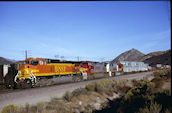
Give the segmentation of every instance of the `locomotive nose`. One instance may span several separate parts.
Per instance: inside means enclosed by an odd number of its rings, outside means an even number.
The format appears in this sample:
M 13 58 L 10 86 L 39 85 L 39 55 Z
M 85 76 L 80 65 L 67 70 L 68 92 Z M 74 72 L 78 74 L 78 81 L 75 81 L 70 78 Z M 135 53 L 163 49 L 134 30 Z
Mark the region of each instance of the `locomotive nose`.
M 21 77 L 23 77 L 28 74 L 27 70 L 23 69 L 23 71 L 22 69 L 19 75 Z
M 28 74 L 26 70 L 23 70 L 22 73 L 22 75 L 24 75 Z

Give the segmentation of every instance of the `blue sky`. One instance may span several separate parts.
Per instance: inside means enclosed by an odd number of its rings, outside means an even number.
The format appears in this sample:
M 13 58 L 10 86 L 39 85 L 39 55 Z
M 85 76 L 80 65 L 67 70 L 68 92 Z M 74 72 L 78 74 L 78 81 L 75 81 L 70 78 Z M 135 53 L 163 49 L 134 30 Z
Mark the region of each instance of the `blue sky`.
M 80 60 L 85 60 L 104 61 L 111 60 L 123 52 L 133 48 L 138 50 L 145 54 L 155 51 L 161 51 L 171 49 L 171 34 L 170 19 L 171 7 L 169 1 L 138 1 L 140 2 L 132 1 L 86 1 L 58 2 L 35 2 L 32 1 L 28 2 L 0 2 L 0 38 L 1 42 L 0 47 L 0 56 L 3 57 L 16 60 L 23 60 L 25 57 L 25 50 L 28 50 L 28 57 L 55 58 L 55 55 L 60 57 L 63 56 L 67 60 L 77 60 L 76 56 L 79 56 Z

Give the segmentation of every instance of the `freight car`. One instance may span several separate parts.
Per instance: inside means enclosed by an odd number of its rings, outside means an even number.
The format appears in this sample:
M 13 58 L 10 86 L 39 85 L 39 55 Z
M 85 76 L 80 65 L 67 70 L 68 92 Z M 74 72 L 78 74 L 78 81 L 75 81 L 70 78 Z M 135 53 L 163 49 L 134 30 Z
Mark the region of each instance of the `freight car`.
M 3 64 L 5 65 L 0 65 L 0 91 L 2 89 L 9 88 L 13 88 L 14 86 L 14 78 L 18 71 L 17 70 L 17 65 L 13 64 Z

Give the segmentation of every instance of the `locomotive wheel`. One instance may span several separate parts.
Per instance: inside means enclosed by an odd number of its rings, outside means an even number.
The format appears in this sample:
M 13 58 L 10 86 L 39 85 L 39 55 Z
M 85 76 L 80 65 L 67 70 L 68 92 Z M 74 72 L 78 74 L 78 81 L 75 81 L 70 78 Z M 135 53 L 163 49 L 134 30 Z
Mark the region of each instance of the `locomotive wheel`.
M 31 88 L 32 86 L 31 80 L 25 80 L 25 86 L 23 87 L 27 88 Z
M 15 81 L 14 83 L 14 87 L 12 88 L 17 89 L 18 87 L 18 85 Z

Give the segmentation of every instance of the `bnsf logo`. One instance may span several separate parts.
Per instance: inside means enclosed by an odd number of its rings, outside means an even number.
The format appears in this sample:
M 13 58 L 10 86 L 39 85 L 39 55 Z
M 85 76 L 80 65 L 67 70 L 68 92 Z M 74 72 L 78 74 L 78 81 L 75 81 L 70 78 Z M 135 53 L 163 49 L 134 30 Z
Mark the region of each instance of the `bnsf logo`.
M 66 71 L 66 67 L 59 66 L 55 66 L 55 72 L 65 72 Z

